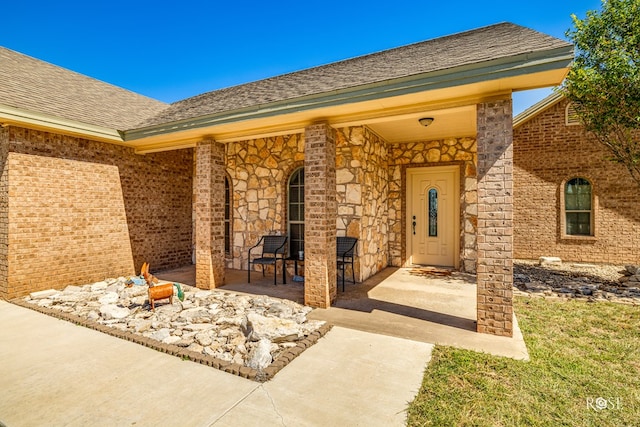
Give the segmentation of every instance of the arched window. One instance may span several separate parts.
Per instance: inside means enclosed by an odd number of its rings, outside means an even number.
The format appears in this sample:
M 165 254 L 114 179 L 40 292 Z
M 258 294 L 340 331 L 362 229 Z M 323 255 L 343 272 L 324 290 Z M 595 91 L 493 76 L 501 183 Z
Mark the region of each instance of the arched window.
M 586 178 L 574 178 L 566 182 L 564 190 L 565 229 L 565 235 L 587 236 L 592 235 L 592 221 L 593 217 L 592 200 L 592 185 Z
M 225 176 L 225 214 L 224 226 L 225 252 L 229 256 L 231 252 L 231 191 L 229 179 Z
M 299 252 L 304 250 L 304 236 L 305 232 L 304 217 L 305 213 L 304 206 L 304 168 L 298 168 L 291 174 L 288 185 L 288 231 L 290 246 L 289 256 L 298 256 Z

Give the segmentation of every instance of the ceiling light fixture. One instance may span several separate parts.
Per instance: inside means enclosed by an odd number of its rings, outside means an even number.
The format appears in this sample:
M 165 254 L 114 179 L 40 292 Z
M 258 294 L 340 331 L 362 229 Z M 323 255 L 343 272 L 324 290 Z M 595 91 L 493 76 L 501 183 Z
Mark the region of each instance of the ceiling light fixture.
M 429 126 L 434 120 L 434 118 L 430 117 L 424 117 L 426 118 L 421 118 L 418 120 L 421 125 L 425 127 Z

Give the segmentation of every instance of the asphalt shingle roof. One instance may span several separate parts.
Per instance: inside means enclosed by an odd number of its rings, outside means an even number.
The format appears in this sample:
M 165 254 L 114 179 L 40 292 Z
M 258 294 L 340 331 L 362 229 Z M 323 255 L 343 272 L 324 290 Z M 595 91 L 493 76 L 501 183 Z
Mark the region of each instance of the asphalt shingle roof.
M 62 118 L 124 131 L 248 108 L 256 108 L 262 105 L 313 95 L 325 94 L 398 79 L 535 52 L 571 46 L 567 42 L 509 22 L 494 25 L 300 71 L 202 94 L 169 105 L 5 48 L 0 47 L 0 104 L 16 108 L 53 115 Z
M 177 102 L 153 117 L 141 123 L 138 127 L 150 126 L 262 105 L 274 102 L 345 89 L 467 65 L 539 51 L 570 46 L 568 42 L 510 23 L 502 23 L 482 28 L 405 46 L 284 75 L 206 93 Z
M 126 130 L 167 108 L 167 104 L 42 61 L 5 48 L 0 47 L 0 104 L 15 108 L 52 115 L 61 118 L 118 130 Z

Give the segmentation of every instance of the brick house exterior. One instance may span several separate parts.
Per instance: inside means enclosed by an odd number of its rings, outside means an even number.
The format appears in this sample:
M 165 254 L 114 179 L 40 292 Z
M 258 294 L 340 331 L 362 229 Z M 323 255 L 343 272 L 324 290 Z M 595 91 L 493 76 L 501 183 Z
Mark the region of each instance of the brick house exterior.
M 386 267 L 419 264 L 445 265 L 478 274 L 477 331 L 508 336 L 512 335 L 513 163 L 511 91 L 560 84 L 574 55 L 568 43 L 516 25 L 504 23 L 208 93 L 167 105 L 0 48 L 0 79 L 7 83 L 0 87 L 0 137 L 2 168 L 0 183 L 0 294 L 6 299 L 40 289 L 88 282 L 112 274 L 133 274 L 145 260 L 158 270 L 188 264 L 195 258 L 197 286 L 206 290 L 224 285 L 226 268 L 246 269 L 248 249 L 267 233 L 289 234 L 296 250 L 304 248 L 305 304 L 327 308 L 339 297 L 336 278 L 336 235 L 358 237 L 356 280 L 363 281 Z M 61 274 L 58 282 L 41 279 L 51 268 Z
M 607 159 L 609 154 L 572 116 L 567 100 L 559 94 L 554 94 L 516 117 L 513 135 L 514 145 L 514 241 L 514 254 L 516 258 L 536 259 L 542 256 L 556 256 L 567 261 L 598 263 L 640 263 L 640 212 L 636 206 L 640 196 L 640 187 L 633 181 L 624 167 Z M 590 228 L 582 234 L 567 234 L 565 191 L 567 183 L 576 178 L 583 178 L 591 184 Z

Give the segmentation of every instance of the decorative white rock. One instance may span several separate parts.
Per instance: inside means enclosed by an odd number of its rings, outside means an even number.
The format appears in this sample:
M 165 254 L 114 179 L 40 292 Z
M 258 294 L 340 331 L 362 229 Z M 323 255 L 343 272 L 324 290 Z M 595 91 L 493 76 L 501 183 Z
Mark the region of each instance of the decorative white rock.
M 548 257 L 544 256 L 539 258 L 539 265 L 543 266 L 544 265 L 557 265 L 562 264 L 562 262 L 561 258 L 557 257 Z

